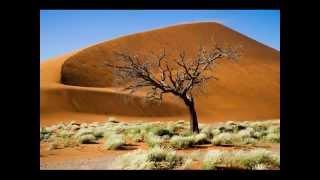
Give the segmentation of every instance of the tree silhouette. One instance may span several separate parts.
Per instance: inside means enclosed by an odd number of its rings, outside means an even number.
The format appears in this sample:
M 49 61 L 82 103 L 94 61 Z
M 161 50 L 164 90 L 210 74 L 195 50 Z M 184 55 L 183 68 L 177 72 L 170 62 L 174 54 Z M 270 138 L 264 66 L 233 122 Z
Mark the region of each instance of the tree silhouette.
M 194 133 L 199 133 L 198 123 L 194 100 L 192 93 L 195 88 L 202 89 L 206 88 L 205 85 L 208 80 L 217 78 L 212 75 L 212 68 L 215 67 L 217 60 L 222 59 L 226 59 L 233 60 L 238 58 L 240 54 L 239 53 L 238 48 L 226 47 L 219 47 L 216 45 L 210 48 L 199 47 L 196 57 L 187 60 L 185 51 L 181 51 L 176 59 L 168 60 L 165 49 L 164 48 L 158 56 L 153 53 L 148 57 L 144 57 L 143 61 L 138 55 L 132 55 L 129 53 L 117 52 L 115 53 L 118 58 L 118 64 L 110 64 L 105 61 L 105 65 L 113 69 L 116 74 L 116 78 L 127 81 L 128 86 L 123 89 L 133 93 L 143 88 L 149 89 L 147 91 L 146 98 L 149 100 L 157 101 L 161 102 L 164 94 L 170 93 L 182 99 L 185 104 L 188 108 L 190 115 L 190 130 Z

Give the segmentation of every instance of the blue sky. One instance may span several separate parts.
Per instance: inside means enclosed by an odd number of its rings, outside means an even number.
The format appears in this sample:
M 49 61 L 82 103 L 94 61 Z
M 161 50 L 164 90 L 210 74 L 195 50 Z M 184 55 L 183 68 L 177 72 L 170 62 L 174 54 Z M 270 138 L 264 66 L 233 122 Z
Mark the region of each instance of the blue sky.
M 59 55 L 90 45 L 106 40 L 115 38 L 124 35 L 179 23 L 197 21 L 217 21 L 239 32 L 273 48 L 280 50 L 280 12 L 276 10 L 42 10 L 40 13 L 40 59 L 43 60 Z

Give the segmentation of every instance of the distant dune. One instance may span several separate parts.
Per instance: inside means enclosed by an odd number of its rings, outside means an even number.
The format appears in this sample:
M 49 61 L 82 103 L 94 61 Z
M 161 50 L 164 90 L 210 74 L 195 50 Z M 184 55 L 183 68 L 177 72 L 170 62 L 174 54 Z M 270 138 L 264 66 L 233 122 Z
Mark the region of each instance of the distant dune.
M 170 57 L 175 57 L 179 51 L 185 50 L 188 56 L 194 56 L 200 44 L 207 46 L 211 37 L 215 37 L 215 41 L 220 44 L 239 45 L 243 47 L 242 56 L 237 62 L 221 61 L 214 71 L 219 80 L 209 82 L 207 86 L 207 93 L 196 96 L 196 107 L 200 120 L 211 121 L 240 120 L 258 120 L 280 118 L 280 55 L 279 51 L 266 46 L 218 23 L 197 23 L 177 25 L 130 35 L 103 42 L 65 55 L 42 62 L 40 70 L 41 75 L 40 92 L 41 99 L 40 114 L 42 123 L 77 118 L 97 120 L 110 116 L 121 116 L 130 118 L 139 117 L 163 119 L 169 118 L 187 117 L 188 113 L 180 100 L 172 96 L 166 97 L 163 104 L 159 105 L 146 103 L 140 94 L 129 95 L 121 91 L 112 84 L 114 77 L 110 70 L 102 65 L 104 61 L 112 62 L 116 59 L 113 51 L 126 51 L 143 55 L 147 55 L 151 51 L 158 52 L 165 47 Z

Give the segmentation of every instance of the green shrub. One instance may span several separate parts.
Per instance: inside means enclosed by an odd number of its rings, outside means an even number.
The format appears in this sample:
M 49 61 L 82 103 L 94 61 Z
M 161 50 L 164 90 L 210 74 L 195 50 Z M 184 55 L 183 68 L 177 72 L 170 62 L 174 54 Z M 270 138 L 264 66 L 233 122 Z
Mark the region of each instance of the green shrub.
M 214 128 L 211 130 L 211 134 L 213 137 L 218 135 L 222 133 L 218 128 Z
M 104 147 L 107 149 L 112 150 L 118 149 L 122 147 L 124 144 L 125 146 L 125 137 L 124 139 L 123 135 L 111 135 L 113 136 L 109 136 L 107 139 Z
M 164 143 L 164 139 L 161 138 L 161 137 L 151 134 L 149 134 L 145 136 L 145 141 L 148 145 L 150 147 L 160 146 Z
M 265 135 L 265 140 L 269 142 L 276 143 L 280 143 L 280 134 L 276 133 L 272 133 L 268 134 L 266 137 Z
M 181 136 L 174 136 L 170 139 L 169 144 L 173 147 L 179 149 L 181 149 L 191 147 L 195 144 L 195 140 L 194 136 L 185 136 L 187 137 Z
M 247 128 L 243 130 L 240 130 L 237 134 L 242 138 L 249 138 L 253 137 L 254 133 L 255 133 L 253 129 L 254 128 Z
M 226 132 L 222 133 L 216 136 L 214 136 L 211 142 L 213 143 L 211 144 L 218 145 L 232 145 L 239 144 L 240 140 L 241 142 L 241 137 L 231 133 L 224 133 Z
M 186 137 L 191 136 L 194 134 L 188 129 L 185 130 L 179 133 L 179 136 L 183 136 Z
M 114 169 L 133 170 L 151 169 L 153 167 L 152 163 L 148 162 L 147 159 L 147 153 L 144 151 L 140 149 L 120 156 L 116 158 L 116 159 L 112 165 Z
M 216 151 L 209 151 L 205 157 L 203 163 L 203 168 L 205 169 L 209 169 L 213 170 L 218 168 L 217 167 L 223 168 L 227 169 L 227 168 L 250 169 L 250 170 L 257 169 L 263 169 L 278 168 L 280 167 L 280 163 L 279 156 L 271 152 L 264 149 L 254 149 L 256 150 L 247 151 L 239 150 L 241 151 L 230 152 L 224 151 L 226 152 Z
M 188 170 L 192 169 L 193 161 L 191 158 L 187 158 L 189 159 L 184 160 L 184 162 L 181 167 L 177 168 L 183 170 Z
M 226 152 L 221 152 L 223 151 L 214 150 L 216 151 L 211 151 L 207 152 L 207 154 L 205 155 L 203 159 L 204 159 L 202 164 L 202 168 L 206 170 L 213 170 L 217 169 L 217 166 L 221 164 L 223 161 L 223 157 L 225 156 Z
M 268 167 L 275 168 L 279 168 L 280 166 L 280 159 L 278 155 L 274 154 L 271 152 L 264 149 L 253 149 L 255 150 L 247 151 L 238 151 L 233 153 L 233 160 L 232 164 L 235 166 L 239 166 L 240 168 L 249 169 L 253 169 L 259 164 L 263 164 Z
M 40 141 L 44 140 L 45 139 L 49 139 L 52 134 L 52 130 L 51 130 L 47 128 L 44 127 L 40 128 Z
M 84 135 L 93 135 L 94 133 L 93 134 L 93 129 L 91 128 L 82 128 L 76 132 L 75 135 L 76 138 L 79 138 Z
M 78 137 L 79 141 L 79 143 L 84 144 L 88 144 L 95 143 L 96 141 L 96 137 L 92 134 L 83 134 L 85 135 L 80 135 L 82 136 Z
M 97 138 L 101 138 L 104 137 L 105 129 L 100 127 L 99 128 L 95 128 L 93 131 L 93 135 Z
M 67 138 L 55 137 L 49 145 L 49 150 L 56 149 L 60 149 L 68 147 L 74 147 L 79 145 L 79 141 L 78 143 L 77 139 L 71 138 Z
M 69 138 L 74 135 L 74 132 L 69 130 L 70 131 L 66 130 L 62 130 L 58 132 L 57 135 L 59 137 L 65 138 Z
M 198 133 L 200 134 L 195 134 L 194 137 L 195 141 L 195 145 L 196 143 L 197 145 L 210 143 L 210 140 L 207 134 L 203 133 Z
M 166 148 L 162 148 L 158 146 L 155 147 L 148 150 L 149 151 L 137 150 L 135 151 L 121 156 L 116 159 L 114 165 L 115 169 L 127 169 L 136 170 L 140 169 L 159 170 L 173 169 L 182 166 L 184 162 L 184 160 L 182 156 L 178 156 L 175 151 Z

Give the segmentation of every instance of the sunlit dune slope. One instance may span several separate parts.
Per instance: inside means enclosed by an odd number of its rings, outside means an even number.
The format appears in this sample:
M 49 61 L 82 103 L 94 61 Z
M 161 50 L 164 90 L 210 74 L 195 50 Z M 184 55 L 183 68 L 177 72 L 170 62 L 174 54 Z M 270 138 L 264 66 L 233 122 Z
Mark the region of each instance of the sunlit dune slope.
M 165 98 L 164 104 L 159 105 L 146 103 L 141 95 L 129 95 L 120 91 L 113 83 L 114 77 L 110 70 L 102 64 L 106 61 L 112 63 L 116 61 L 114 51 L 124 51 L 136 54 L 147 55 L 152 51 L 156 53 L 165 48 L 169 59 L 176 57 L 183 49 L 189 57 L 194 56 L 200 44 L 205 46 L 209 44 L 211 38 L 213 37 L 216 43 L 224 45 L 242 45 L 241 57 L 237 62 L 223 61 L 214 69 L 215 76 L 220 80 L 209 82 L 206 87 L 206 94 L 199 94 L 196 98 L 196 107 L 199 117 L 210 121 L 229 120 L 249 120 L 279 118 L 280 109 L 280 56 L 279 52 L 220 24 L 211 23 L 192 23 L 172 26 L 130 35 L 103 42 L 57 58 L 41 63 L 41 117 L 47 117 L 58 113 L 65 112 L 110 115 L 118 115 L 132 117 L 139 116 L 162 117 L 167 116 L 172 117 L 188 115 L 184 105 L 177 98 L 170 96 Z

